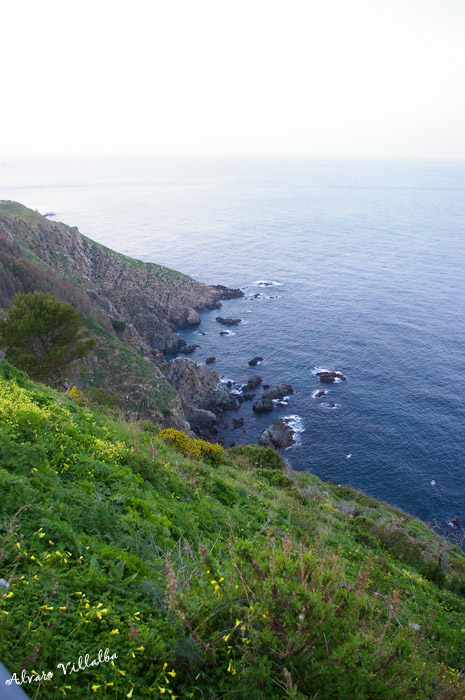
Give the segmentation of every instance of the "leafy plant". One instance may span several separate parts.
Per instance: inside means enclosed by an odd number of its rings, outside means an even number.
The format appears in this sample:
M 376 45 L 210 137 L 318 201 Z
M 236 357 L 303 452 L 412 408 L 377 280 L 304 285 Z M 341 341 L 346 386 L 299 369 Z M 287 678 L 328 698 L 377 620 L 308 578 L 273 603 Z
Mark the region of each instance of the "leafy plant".
M 47 382 L 58 382 L 72 363 L 88 354 L 95 343 L 82 328 L 82 323 L 78 313 L 70 304 L 61 302 L 51 295 L 35 291 L 33 294 L 18 293 L 14 298 L 5 321 L 0 321 L 0 341 L 5 349 L 7 358 L 17 367 L 24 370 L 33 378 Z

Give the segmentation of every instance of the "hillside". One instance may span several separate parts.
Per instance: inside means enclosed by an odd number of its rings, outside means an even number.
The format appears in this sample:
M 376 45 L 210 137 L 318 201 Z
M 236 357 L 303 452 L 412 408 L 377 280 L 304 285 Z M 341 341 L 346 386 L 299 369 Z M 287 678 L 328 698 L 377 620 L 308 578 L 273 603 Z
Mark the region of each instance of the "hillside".
M 159 433 L 150 422 L 119 422 L 85 405 L 85 397 L 75 390 L 65 395 L 35 384 L 5 361 L 0 361 L 0 519 L 3 523 L 0 543 L 0 660 L 19 677 L 23 668 L 32 679 L 22 685 L 32 698 L 202 698 L 262 700 L 268 698 L 373 700 L 406 698 L 457 699 L 465 697 L 465 685 L 460 673 L 465 657 L 465 557 L 459 547 L 452 548 L 420 521 L 349 488 L 324 483 L 311 474 L 288 472 L 275 451 L 250 445 L 224 450 L 173 431 Z
M 148 418 L 159 424 L 189 429 L 186 419 L 195 409 L 221 411 L 231 403 L 226 391 L 219 386 L 217 373 L 207 368 L 198 371 L 195 363 L 182 358 L 185 376 L 198 376 L 189 383 L 197 386 L 197 392 L 191 392 L 189 405 L 181 400 L 178 392 L 167 379 L 167 365 L 162 355 L 184 350 L 175 330 L 200 323 L 199 310 L 219 308 L 222 300 L 242 295 L 241 291 L 205 285 L 183 274 L 156 264 L 142 262 L 114 252 L 80 234 L 77 229 L 48 219 L 16 202 L 0 201 L 0 308 L 7 309 L 15 293 L 39 291 L 49 292 L 61 300 L 71 303 L 83 316 L 96 342 L 96 349 L 68 380 L 84 389 L 99 403 L 118 407 L 128 415 Z

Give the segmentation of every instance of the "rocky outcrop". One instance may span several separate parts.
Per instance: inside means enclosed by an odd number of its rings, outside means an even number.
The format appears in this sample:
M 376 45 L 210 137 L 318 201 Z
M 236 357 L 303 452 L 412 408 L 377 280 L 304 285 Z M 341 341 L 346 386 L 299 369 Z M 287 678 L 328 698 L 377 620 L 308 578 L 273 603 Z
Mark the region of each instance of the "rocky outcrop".
M 321 382 L 328 383 L 333 383 L 337 379 L 341 380 L 346 381 L 346 377 L 342 373 L 335 371 L 322 371 L 317 373 L 317 375 Z
M 271 399 L 267 399 L 263 397 L 257 401 L 253 405 L 253 410 L 257 413 L 262 413 L 272 411 L 274 407 L 274 405 Z
M 199 436 L 208 438 L 212 435 L 217 433 L 217 423 L 218 421 L 216 415 L 211 411 L 194 407 L 195 406 L 184 406 L 184 413 L 192 431 Z
M 230 326 L 239 325 L 237 324 L 241 323 L 241 319 L 234 319 L 230 318 L 216 317 L 216 321 L 221 324 L 223 325 Z
M 271 425 L 266 428 L 259 437 L 259 443 L 263 446 L 269 446 L 279 450 L 289 447 L 295 443 L 293 430 L 280 418 Z
M 244 297 L 244 292 L 236 287 L 232 289 L 227 287 L 223 285 L 212 285 L 212 289 L 216 290 L 220 295 L 219 299 L 225 300 L 229 300 Z
M 248 379 L 246 384 L 242 386 L 242 391 L 245 392 L 251 391 L 257 388 L 262 382 L 262 378 L 258 375 L 254 375 L 254 376 Z
M 197 311 L 190 307 L 181 307 L 183 308 L 174 309 L 170 311 L 170 318 L 173 323 L 179 328 L 183 328 L 195 326 L 200 324 L 201 320 L 199 315 Z
M 186 358 L 177 358 L 163 366 L 163 373 L 172 386 L 177 390 L 183 407 L 189 410 L 192 406 L 216 413 L 235 408 L 236 404 L 235 400 L 219 381 L 219 376 L 217 372 Z
M 250 360 L 249 360 L 248 364 L 251 366 L 255 366 L 256 365 L 260 362 L 262 362 L 264 358 L 260 356 L 255 356 L 255 357 Z
M 283 383 L 276 384 L 276 386 L 266 390 L 263 394 L 263 399 L 268 400 L 281 400 L 290 395 L 294 393 L 294 391 L 291 385 Z

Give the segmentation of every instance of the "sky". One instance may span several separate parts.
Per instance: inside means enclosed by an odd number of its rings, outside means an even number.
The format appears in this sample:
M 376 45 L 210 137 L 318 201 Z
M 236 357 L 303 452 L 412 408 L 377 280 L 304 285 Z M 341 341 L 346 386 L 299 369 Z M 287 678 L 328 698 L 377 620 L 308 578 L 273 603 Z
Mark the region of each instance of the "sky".
M 81 0 L 77 3 L 52 0 L 19 0 L 2 4 L 1 74 L 0 159 L 75 156 L 140 155 L 201 155 L 347 157 L 465 158 L 465 2 L 461 0 L 130 0 Z

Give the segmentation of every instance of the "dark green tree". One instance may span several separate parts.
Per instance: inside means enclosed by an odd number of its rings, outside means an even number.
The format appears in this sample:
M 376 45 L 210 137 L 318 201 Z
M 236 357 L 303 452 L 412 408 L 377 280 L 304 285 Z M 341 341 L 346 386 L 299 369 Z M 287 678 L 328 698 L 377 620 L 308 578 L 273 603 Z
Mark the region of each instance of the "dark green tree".
M 83 328 L 83 324 L 78 312 L 72 305 L 60 301 L 52 295 L 37 291 L 31 294 L 23 293 L 16 294 L 5 321 L 0 321 L 0 346 L 5 352 L 7 359 L 18 368 L 27 372 L 32 378 L 54 384 L 64 378 L 64 374 L 73 362 L 84 357 L 96 343 Z

